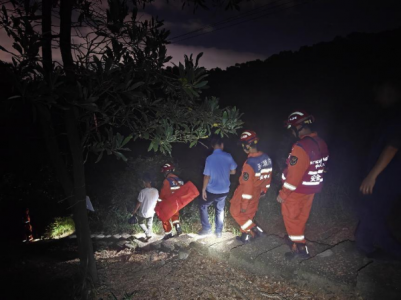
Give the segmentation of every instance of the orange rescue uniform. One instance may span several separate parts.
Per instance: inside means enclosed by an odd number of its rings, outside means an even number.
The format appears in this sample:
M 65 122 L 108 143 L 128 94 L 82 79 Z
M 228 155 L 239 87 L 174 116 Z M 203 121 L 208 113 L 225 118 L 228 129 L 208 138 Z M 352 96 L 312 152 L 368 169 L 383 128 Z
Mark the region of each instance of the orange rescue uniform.
M 161 201 L 166 197 L 171 195 L 172 194 L 184 184 L 182 180 L 172 173 L 170 173 L 163 182 L 163 186 L 160 192 L 159 199 L 160 197 Z M 169 234 L 172 233 L 172 227 L 171 222 L 174 226 L 175 225 L 180 223 L 179 218 L 179 212 L 177 212 L 177 213 L 173 215 L 171 219 L 164 222 L 162 222 L 163 228 L 165 232 L 165 234 Z
M 294 144 L 287 162 L 287 168 L 282 176 L 283 182 L 283 186 L 278 195 L 283 199 L 281 207 L 283 217 L 286 229 L 289 237 L 292 242 L 301 243 L 306 243 L 304 235 L 306 223 L 309 217 L 315 193 L 320 191 L 322 186 L 324 169 L 328 159 L 328 151 L 327 146 L 323 140 L 318 137 L 316 133 L 311 134 L 303 137 L 299 142 Z
M 248 154 L 248 158 L 244 163 L 241 176 L 239 180 L 239 185 L 235 191 L 233 197 L 230 202 L 230 212 L 232 216 L 240 226 L 241 232 L 253 234 L 254 233 L 250 230 L 257 225 L 252 221 L 258 208 L 259 200 L 262 193 L 266 193 L 270 186 L 272 169 L 272 163 L 270 158 L 265 154 L 259 151 L 260 152 Z

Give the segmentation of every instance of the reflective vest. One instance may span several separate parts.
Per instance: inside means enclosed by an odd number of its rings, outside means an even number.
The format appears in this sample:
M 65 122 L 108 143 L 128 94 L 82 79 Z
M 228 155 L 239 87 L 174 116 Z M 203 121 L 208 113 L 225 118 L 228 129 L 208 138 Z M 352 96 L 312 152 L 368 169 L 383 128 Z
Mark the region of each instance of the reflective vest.
M 305 151 L 309 158 L 310 162 L 309 167 L 304 174 L 301 182 L 296 188 L 293 192 L 304 194 L 314 194 L 320 192 L 322 188 L 323 183 L 324 171 L 326 165 L 328 161 L 329 156 L 328 149 L 326 144 L 320 137 L 316 136 L 312 137 L 306 136 L 296 143 L 294 145 L 301 147 Z M 282 175 L 282 181 L 285 182 L 288 169 L 285 169 Z M 288 167 L 290 161 L 291 153 L 286 162 Z
M 178 189 L 180 189 L 181 186 L 185 184 L 184 183 L 179 177 L 173 176 L 171 176 L 166 178 L 170 185 L 170 190 L 173 192 Z

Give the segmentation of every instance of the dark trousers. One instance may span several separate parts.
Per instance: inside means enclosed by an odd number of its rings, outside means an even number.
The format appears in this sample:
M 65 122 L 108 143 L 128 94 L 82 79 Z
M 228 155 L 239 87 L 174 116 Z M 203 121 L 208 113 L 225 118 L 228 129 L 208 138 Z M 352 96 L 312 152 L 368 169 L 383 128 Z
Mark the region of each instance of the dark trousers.
M 356 243 L 358 248 L 362 251 L 368 254 L 374 252 L 376 248 L 380 248 L 388 253 L 401 258 L 401 244 L 392 235 L 388 223 L 388 218 L 390 215 L 394 206 L 401 195 L 395 191 L 394 187 L 390 187 L 387 185 L 381 185 L 379 182 L 374 188 L 373 195 L 363 196 L 359 204 L 359 216 L 360 220 L 355 235 Z
M 224 216 L 225 200 L 228 193 L 222 194 L 214 194 L 207 192 L 207 201 L 204 201 L 201 197 L 199 206 L 200 208 L 200 213 L 202 228 L 204 230 L 210 230 L 211 226 L 209 222 L 208 213 L 208 208 L 212 203 L 215 208 L 215 218 L 216 230 L 215 228 L 216 233 L 222 232 L 224 224 Z

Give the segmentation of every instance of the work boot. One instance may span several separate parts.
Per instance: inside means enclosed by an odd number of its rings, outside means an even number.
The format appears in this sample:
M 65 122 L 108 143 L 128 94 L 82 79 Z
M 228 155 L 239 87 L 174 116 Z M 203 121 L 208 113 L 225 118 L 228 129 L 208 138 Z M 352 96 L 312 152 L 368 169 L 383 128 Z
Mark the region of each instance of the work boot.
M 244 244 L 250 243 L 251 242 L 250 238 L 251 240 L 251 235 L 247 233 L 242 233 L 242 235 L 241 236 L 237 236 L 236 239 L 240 241 Z
M 174 225 L 176 230 L 177 236 L 181 235 L 182 234 L 182 230 L 180 224 L 178 223 Z
M 307 247 L 306 244 L 302 243 L 293 243 L 292 247 L 291 248 L 291 252 L 289 252 L 285 253 L 285 257 L 287 260 L 291 260 L 295 258 L 306 259 L 310 258 L 309 252 Z
M 254 234 L 254 237 L 257 238 L 262 237 L 266 235 L 262 229 L 257 225 L 251 229 Z
M 167 234 L 163 237 L 163 240 L 167 240 L 171 238 L 173 238 L 173 234 L 171 233 Z
M 290 248 L 291 249 L 294 243 L 289 237 L 290 236 L 286 235 L 284 237 L 284 241 Z

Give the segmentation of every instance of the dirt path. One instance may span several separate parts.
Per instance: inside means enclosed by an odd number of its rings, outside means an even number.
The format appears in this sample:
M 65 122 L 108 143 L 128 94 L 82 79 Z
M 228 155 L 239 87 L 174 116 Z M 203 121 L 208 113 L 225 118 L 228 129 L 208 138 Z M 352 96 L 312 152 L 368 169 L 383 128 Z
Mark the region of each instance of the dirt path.
M 234 269 L 224 262 L 214 260 L 197 252 L 194 248 L 188 252 L 181 252 L 167 253 L 156 251 L 152 251 L 132 254 L 128 249 L 117 254 L 106 250 L 97 254 L 99 270 L 102 286 L 95 291 L 96 299 L 110 299 L 114 296 L 119 299 L 144 299 L 343 299 L 330 295 L 316 294 L 294 287 L 283 281 L 277 281 L 265 276 L 256 276 Z

